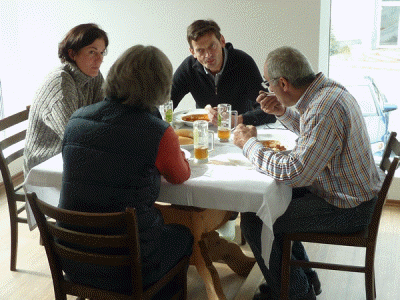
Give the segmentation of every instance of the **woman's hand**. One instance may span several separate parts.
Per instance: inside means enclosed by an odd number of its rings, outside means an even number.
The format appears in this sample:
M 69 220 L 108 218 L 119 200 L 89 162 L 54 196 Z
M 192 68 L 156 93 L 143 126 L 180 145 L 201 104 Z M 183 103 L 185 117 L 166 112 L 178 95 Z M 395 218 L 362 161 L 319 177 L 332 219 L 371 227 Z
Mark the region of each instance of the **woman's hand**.
M 265 113 L 272 114 L 277 116 L 281 116 L 285 113 L 286 109 L 278 100 L 274 93 L 268 93 L 264 91 L 260 91 L 258 96 L 256 100 L 260 104 L 261 108 Z

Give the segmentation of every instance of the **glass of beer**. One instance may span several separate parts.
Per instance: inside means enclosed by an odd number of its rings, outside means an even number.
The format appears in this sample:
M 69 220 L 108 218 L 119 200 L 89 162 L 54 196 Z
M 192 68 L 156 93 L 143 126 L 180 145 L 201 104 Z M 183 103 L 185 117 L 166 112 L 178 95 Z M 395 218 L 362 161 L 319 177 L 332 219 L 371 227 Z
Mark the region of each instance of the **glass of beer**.
M 209 152 L 214 149 L 214 132 L 209 130 L 208 129 L 208 122 L 203 120 L 198 120 L 193 123 L 194 152 L 194 163 L 208 163 Z M 211 144 L 211 147 L 208 145 Z
M 162 116 L 164 121 L 169 122 L 167 123 L 172 124 L 173 118 L 173 102 L 172 100 L 168 100 L 167 102 L 162 105 L 160 105 L 160 112 Z
M 231 129 L 237 126 L 238 117 L 238 113 L 236 110 L 232 110 L 230 104 L 219 104 L 217 108 L 218 112 L 218 117 L 217 121 L 218 127 L 218 137 L 220 142 L 228 142 L 230 138 L 231 133 Z M 232 116 L 234 116 L 234 125 L 232 128 Z

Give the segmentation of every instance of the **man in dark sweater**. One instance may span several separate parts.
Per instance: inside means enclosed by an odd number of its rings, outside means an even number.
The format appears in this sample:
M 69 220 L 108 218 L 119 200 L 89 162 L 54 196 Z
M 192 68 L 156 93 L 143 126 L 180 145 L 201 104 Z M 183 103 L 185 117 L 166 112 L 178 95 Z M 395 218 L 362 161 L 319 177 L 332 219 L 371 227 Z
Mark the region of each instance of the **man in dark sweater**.
M 234 49 L 231 43 L 226 43 L 217 23 L 211 20 L 197 20 L 190 25 L 187 30 L 187 38 L 192 56 L 187 57 L 178 68 L 174 74 L 171 96 L 175 108 L 186 94 L 191 93 L 196 103 L 197 108 L 206 108 L 213 117 L 213 123 L 216 123 L 217 112 L 215 108 L 219 103 L 228 103 L 232 105 L 232 109 L 239 111 L 238 123 L 253 125 L 258 125 L 275 122 L 276 118 L 262 111 L 256 100 L 260 90 L 264 90 L 261 85 L 263 80 L 255 61 L 247 54 L 240 50 Z

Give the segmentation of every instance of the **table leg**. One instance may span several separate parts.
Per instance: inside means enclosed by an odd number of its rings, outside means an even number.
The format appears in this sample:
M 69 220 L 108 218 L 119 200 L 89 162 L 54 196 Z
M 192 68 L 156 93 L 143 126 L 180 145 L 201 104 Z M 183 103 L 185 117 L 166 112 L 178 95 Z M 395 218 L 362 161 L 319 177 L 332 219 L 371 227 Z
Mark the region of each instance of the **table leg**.
M 199 274 L 202 278 L 205 285 L 208 297 L 209 300 L 226 300 L 222 287 L 218 273 L 215 267 L 207 254 L 207 247 L 201 247 L 203 233 L 205 232 L 204 221 L 201 214 L 193 212 L 191 217 L 192 223 L 191 230 L 194 236 L 194 242 L 193 253 L 191 259 L 191 264 L 195 265 L 197 270 Z
M 223 292 L 219 276 L 217 271 L 213 264 L 213 261 L 224 261 L 233 271 L 242 276 L 247 276 L 255 263 L 255 259 L 250 257 L 245 256 L 238 245 L 220 238 L 218 233 L 215 230 L 219 228 L 228 221 L 232 213 L 227 211 L 182 207 L 156 204 L 162 213 L 164 218 L 165 223 L 177 223 L 187 226 L 191 231 L 194 237 L 193 253 L 191 257 L 191 264 L 195 266 L 203 280 L 207 291 L 208 299 L 213 299 L 224 300 L 226 298 Z
M 255 258 L 246 256 L 241 250 L 239 246 L 235 243 L 230 242 L 220 237 L 216 230 L 208 233 L 203 234 L 201 241 L 205 244 L 199 247 L 207 247 L 207 253 L 212 261 L 217 262 L 222 260 L 236 273 L 240 276 L 247 277 L 256 262 Z

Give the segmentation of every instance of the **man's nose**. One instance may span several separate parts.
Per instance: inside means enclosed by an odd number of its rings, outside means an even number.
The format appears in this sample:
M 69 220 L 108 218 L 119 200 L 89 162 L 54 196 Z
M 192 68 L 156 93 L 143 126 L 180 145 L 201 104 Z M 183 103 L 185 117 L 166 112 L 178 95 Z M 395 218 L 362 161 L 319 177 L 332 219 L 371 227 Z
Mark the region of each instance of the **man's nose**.
M 104 55 L 101 53 L 96 53 L 96 57 L 95 55 L 96 60 L 100 61 L 101 63 L 103 61 Z
M 212 50 L 210 49 L 208 50 L 206 50 L 205 53 L 206 57 L 208 57 L 212 56 Z

